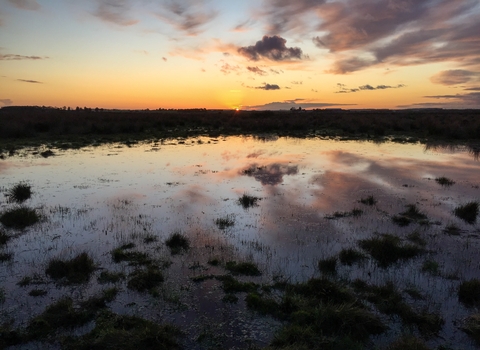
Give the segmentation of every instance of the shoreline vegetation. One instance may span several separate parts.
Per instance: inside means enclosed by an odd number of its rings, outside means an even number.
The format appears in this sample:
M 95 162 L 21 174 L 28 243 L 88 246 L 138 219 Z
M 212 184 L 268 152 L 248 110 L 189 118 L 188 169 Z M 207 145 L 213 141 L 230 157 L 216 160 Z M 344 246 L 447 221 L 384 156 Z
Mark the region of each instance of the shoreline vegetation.
M 465 147 L 477 160 L 480 152 L 480 119 L 476 110 L 454 110 L 432 109 L 404 110 L 339 110 L 335 109 L 290 111 L 244 111 L 194 109 L 184 110 L 111 110 L 84 108 L 73 110 L 44 107 L 32 107 L 4 107 L 0 109 L 0 157 L 15 155 L 15 151 L 27 146 L 37 146 L 44 145 L 50 148 L 71 149 L 114 142 L 135 142 L 156 139 L 208 136 L 213 137 L 226 136 L 274 134 L 278 136 L 336 138 L 347 140 L 373 140 L 377 142 L 390 141 L 404 143 L 424 143 L 427 149 Z M 51 149 L 40 154 L 45 157 L 53 155 Z

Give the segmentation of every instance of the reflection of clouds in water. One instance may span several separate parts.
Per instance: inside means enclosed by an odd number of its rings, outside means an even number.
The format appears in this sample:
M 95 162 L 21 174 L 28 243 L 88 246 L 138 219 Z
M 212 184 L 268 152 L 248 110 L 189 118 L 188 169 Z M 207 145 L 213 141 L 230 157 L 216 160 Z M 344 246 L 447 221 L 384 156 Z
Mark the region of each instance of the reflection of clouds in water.
M 254 152 L 253 152 L 247 155 L 246 158 L 258 158 L 264 154 L 265 154 L 265 151 L 263 150 L 259 150 Z
M 298 165 L 292 166 L 275 163 L 272 164 L 260 166 L 256 164 L 252 164 L 245 169 L 241 170 L 241 174 L 246 176 L 253 177 L 263 185 L 269 185 L 274 186 L 279 184 L 283 182 L 283 177 L 289 175 L 298 175 Z
M 201 210 L 203 206 L 209 205 L 213 205 L 217 202 L 215 199 L 205 193 L 206 192 L 204 187 L 200 185 L 196 184 L 197 185 L 192 185 L 187 188 L 183 189 L 174 195 L 173 198 L 174 202 L 178 203 L 179 207 L 183 210 L 187 210 L 196 211 Z

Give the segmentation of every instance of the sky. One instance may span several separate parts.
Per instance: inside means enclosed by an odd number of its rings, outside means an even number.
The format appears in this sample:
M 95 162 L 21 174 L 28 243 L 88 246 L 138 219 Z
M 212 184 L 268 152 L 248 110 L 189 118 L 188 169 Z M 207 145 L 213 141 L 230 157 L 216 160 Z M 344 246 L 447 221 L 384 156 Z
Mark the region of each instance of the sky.
M 480 108 L 480 0 L 145 0 L 0 0 L 0 106 L 27 105 L 131 109 L 185 108 L 277 110 L 294 108 L 392 109 L 415 108 Z

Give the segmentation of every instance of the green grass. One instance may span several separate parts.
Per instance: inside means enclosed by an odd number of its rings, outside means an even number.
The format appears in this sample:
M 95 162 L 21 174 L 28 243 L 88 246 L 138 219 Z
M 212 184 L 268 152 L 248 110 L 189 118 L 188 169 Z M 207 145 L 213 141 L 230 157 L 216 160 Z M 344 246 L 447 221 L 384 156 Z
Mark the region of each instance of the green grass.
M 5 227 L 17 229 L 22 229 L 35 224 L 40 221 L 40 217 L 35 210 L 24 206 L 21 206 L 16 208 L 7 210 L 0 215 L 0 221 Z
M 25 183 L 19 183 L 7 191 L 7 196 L 10 202 L 22 203 L 31 198 L 32 193 L 31 188 L 31 186 Z
M 470 224 L 474 224 L 478 215 L 479 211 L 479 203 L 475 201 L 472 201 L 460 206 L 459 206 L 454 209 L 454 214 L 466 222 Z
M 373 206 L 374 205 L 378 202 L 377 201 L 372 194 L 364 198 L 361 198 L 359 202 L 365 205 Z
M 70 260 L 52 259 L 50 260 L 46 269 L 45 273 L 55 280 L 63 279 L 66 284 L 80 284 L 88 282 L 92 274 L 96 269 L 94 261 L 86 252 L 82 252 Z
M 396 224 L 403 227 L 404 226 L 408 226 L 410 223 L 415 222 L 421 223 L 426 220 L 427 220 L 427 216 L 419 210 L 416 204 L 410 204 L 406 206 L 407 208 L 406 210 L 398 215 L 396 215 L 392 217 L 392 221 Z
M 458 300 L 467 306 L 474 306 L 479 304 L 480 300 L 480 279 L 470 279 L 472 280 L 462 282 L 459 287 L 458 292 Z
M 228 261 L 225 266 L 226 269 L 232 273 L 236 275 L 256 276 L 260 276 L 261 272 L 255 264 L 251 262 L 241 262 L 237 263 L 236 261 Z
M 125 274 L 121 272 L 116 273 L 107 271 L 102 271 L 97 279 L 98 283 L 103 284 L 112 283 L 116 283 L 126 278 Z
M 456 183 L 452 180 L 446 177 L 442 176 L 442 177 L 435 178 L 435 181 L 443 187 L 449 187 Z
M 426 260 L 422 265 L 422 272 L 428 273 L 429 274 L 433 276 L 437 276 L 440 275 L 439 265 L 436 261 L 430 260 Z
M 127 288 L 141 292 L 151 290 L 159 285 L 164 281 L 164 277 L 162 273 L 158 268 L 153 267 L 149 267 L 145 270 L 137 270 L 130 274 L 127 284 Z
M 337 259 L 336 257 L 333 257 L 329 258 L 323 259 L 318 262 L 318 267 L 320 271 L 321 272 L 328 275 L 335 275 L 337 271 L 336 272 L 337 263 Z
M 240 205 L 245 209 L 258 206 L 258 202 L 260 199 L 261 198 L 257 197 L 245 193 L 240 197 L 239 198 L 237 202 Z
M 376 260 L 379 266 L 385 268 L 401 260 L 407 260 L 416 257 L 424 252 L 424 248 L 408 243 L 402 243 L 399 237 L 388 234 L 382 234 L 382 235 L 368 239 L 360 240 L 358 243 L 363 250 L 370 254 L 371 257 Z
M 217 218 L 215 221 L 215 223 L 219 229 L 223 230 L 233 226 L 235 225 L 235 219 L 234 215 L 228 215 L 226 216 L 221 218 Z
M 182 251 L 186 251 L 190 248 L 190 243 L 188 237 L 178 232 L 173 232 L 168 238 L 165 243 L 170 250 L 172 255 L 178 254 Z
M 342 264 L 345 265 L 351 266 L 356 263 L 363 261 L 366 257 L 365 255 L 357 250 L 350 248 L 346 249 L 342 249 L 339 254 L 339 259 Z

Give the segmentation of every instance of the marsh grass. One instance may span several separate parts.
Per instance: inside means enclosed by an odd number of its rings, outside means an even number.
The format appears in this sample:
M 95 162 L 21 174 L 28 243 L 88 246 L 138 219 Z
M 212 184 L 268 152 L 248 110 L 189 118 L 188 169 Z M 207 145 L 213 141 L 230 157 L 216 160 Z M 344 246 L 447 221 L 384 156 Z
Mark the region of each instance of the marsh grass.
M 411 242 L 420 246 L 425 247 L 427 244 L 426 240 L 422 237 L 419 231 L 414 231 L 406 236 L 407 240 Z
M 217 258 L 211 258 L 213 259 L 209 259 L 207 263 L 212 266 L 219 266 L 221 264 L 221 260 Z
M 88 282 L 92 274 L 96 268 L 94 261 L 88 254 L 87 252 L 82 252 L 70 260 L 52 259 L 50 260 L 46 269 L 45 273 L 55 280 L 64 279 L 65 284 L 80 284 Z
M 152 259 L 148 255 L 147 253 L 136 251 L 130 251 L 136 246 L 133 244 L 125 244 L 111 251 L 112 260 L 116 263 L 127 262 L 132 266 L 145 265 L 149 265 L 153 263 Z
M 102 271 L 97 279 L 98 283 L 103 284 L 112 283 L 116 283 L 126 278 L 125 274 L 121 272 L 116 272 Z
M 31 285 L 39 285 L 48 283 L 38 274 L 35 274 L 32 276 L 26 276 L 22 278 L 18 283 L 17 281 L 17 285 L 21 287 L 25 287 Z
M 376 204 L 377 202 L 377 201 L 372 194 L 364 198 L 362 198 L 358 201 L 362 204 L 372 206 Z
M 477 305 L 480 303 L 480 280 L 476 279 L 470 279 L 472 280 L 462 282 L 459 287 L 458 292 L 458 297 L 459 301 L 469 307 Z
M 396 224 L 402 227 L 404 226 L 408 226 L 409 224 L 413 222 L 422 223 L 426 220 L 427 220 L 427 216 L 419 210 L 416 204 L 410 204 L 406 206 L 407 210 L 404 211 L 399 214 L 392 217 L 392 221 Z
M 215 276 L 216 279 L 222 282 L 222 288 L 224 292 L 228 294 L 232 294 L 242 292 L 248 292 L 246 293 L 254 292 L 258 290 L 260 286 L 252 282 L 243 282 L 239 281 L 232 276 L 228 275 L 222 276 Z
M 166 246 L 170 249 L 172 255 L 174 255 L 178 254 L 183 251 L 187 251 L 190 247 L 190 243 L 188 237 L 184 235 L 179 232 L 173 232 L 165 242 Z
M 382 235 L 368 239 L 360 240 L 358 243 L 361 248 L 368 253 L 369 253 L 372 258 L 375 259 L 380 267 L 385 268 L 401 260 L 407 260 L 418 256 L 425 252 L 424 248 L 411 244 L 406 244 L 401 242 L 400 238 L 389 234 L 382 234 Z
M 151 290 L 160 285 L 164 281 L 164 277 L 160 269 L 153 267 L 149 267 L 145 270 L 139 270 L 141 269 L 135 271 L 129 275 L 129 279 L 126 286 L 130 289 L 140 292 Z
M 466 318 L 461 329 L 466 333 L 480 346 L 480 314 L 476 313 L 471 315 Z
M 476 220 L 477 216 L 479 212 L 479 203 L 475 201 L 472 201 L 460 206 L 459 206 L 454 209 L 454 214 L 466 222 L 470 224 L 474 224 Z
M 7 252 L 0 252 L 0 263 L 4 262 L 11 261 L 13 257 L 13 253 Z
M 241 262 L 237 263 L 236 261 L 229 261 L 225 263 L 225 268 L 232 273 L 236 275 L 256 276 L 260 276 L 262 272 L 258 269 L 257 265 L 251 262 Z
M 46 290 L 38 289 L 32 289 L 29 293 L 30 296 L 37 297 L 46 295 L 48 292 Z
M 424 272 L 429 274 L 433 276 L 439 276 L 440 274 L 440 268 L 439 264 L 435 261 L 431 260 L 427 260 L 423 262 L 421 270 Z
M 260 199 L 261 198 L 257 197 L 245 193 L 237 200 L 238 204 L 242 206 L 245 209 L 258 206 L 258 202 Z
M 31 198 L 32 193 L 31 188 L 31 186 L 25 183 L 19 183 L 7 191 L 7 196 L 9 200 L 9 201 L 17 203 L 22 203 Z
M 442 177 L 435 178 L 435 181 L 443 187 L 449 187 L 456 183 L 452 180 L 446 177 L 442 176 Z
M 5 227 L 17 229 L 23 229 L 27 227 L 35 224 L 40 221 L 40 217 L 35 210 L 24 206 L 21 206 L 16 208 L 10 209 L 4 212 L 0 216 L 0 221 Z
M 11 238 L 11 236 L 6 233 L 5 232 L 0 230 L 0 246 L 7 244 L 7 243 Z
M 225 295 L 222 299 L 223 302 L 226 303 L 237 303 L 239 299 L 238 298 L 235 294 L 225 294 Z
M 387 347 L 385 350 L 433 350 L 427 346 L 424 341 L 418 338 L 411 335 L 406 335 L 396 340 L 389 345 Z
M 450 224 L 448 224 L 443 231 L 446 234 L 454 236 L 459 236 L 461 233 L 461 229 L 456 225 L 452 223 Z
M 339 254 L 339 261 L 344 265 L 352 266 L 354 264 L 362 261 L 367 258 L 366 257 L 365 255 L 357 250 L 350 248 L 346 249 L 342 249 Z
M 320 271 L 321 272 L 328 275 L 334 275 L 338 272 L 336 271 L 337 265 L 337 257 L 333 257 L 329 258 L 323 259 L 318 262 L 318 267 Z
M 224 230 L 235 225 L 235 216 L 232 214 L 228 215 L 225 215 L 227 216 L 221 218 L 217 218 L 215 221 L 215 223 L 220 230 Z
M 326 215 L 325 218 L 328 219 L 337 219 L 341 218 L 352 217 L 356 218 L 362 215 L 363 214 L 363 210 L 356 208 L 355 208 L 350 211 L 346 212 L 337 211 L 330 215 Z

